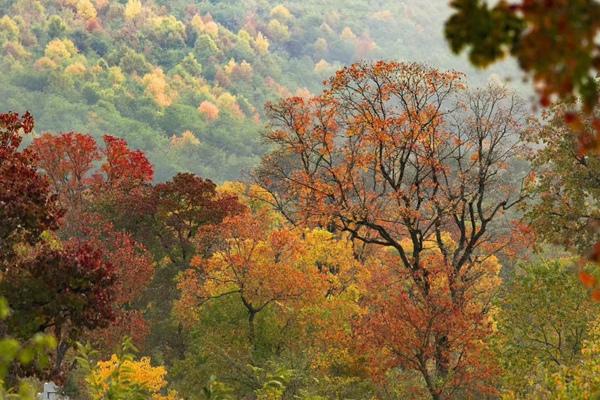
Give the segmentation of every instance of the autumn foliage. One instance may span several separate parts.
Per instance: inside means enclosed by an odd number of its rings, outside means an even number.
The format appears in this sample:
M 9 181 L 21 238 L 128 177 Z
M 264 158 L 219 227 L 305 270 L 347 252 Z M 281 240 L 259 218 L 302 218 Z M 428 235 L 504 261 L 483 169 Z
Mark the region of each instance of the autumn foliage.
M 183 393 L 218 399 L 430 398 L 435 400 L 526 397 L 538 393 L 590 398 L 596 387 L 594 356 L 598 353 L 597 305 L 587 293 L 597 297 L 600 276 L 588 265 L 567 254 L 547 263 L 545 251 L 526 264 L 525 257 L 553 242 L 581 255 L 597 241 L 596 157 L 580 150 L 564 119 L 567 108 L 557 107 L 537 120 L 525 113 L 522 101 L 503 86 L 470 89 L 462 73 L 391 61 L 350 64 L 326 81 L 322 93 L 285 98 L 267 105 L 266 154 L 247 182 L 218 183 L 185 171 L 157 183 L 149 157 L 115 135 L 94 136 L 77 132 L 37 134 L 24 150 L 21 138 L 34 131 L 31 115 L 0 114 L 0 329 L 0 352 L 13 352 L 0 374 L 15 382 L 24 377 L 51 379 L 89 398 L 176 400 Z M 213 103 L 205 99 L 189 116 L 217 126 L 223 117 L 244 119 L 244 99 L 223 90 Z M 34 340 L 40 334 L 52 334 L 58 345 L 48 353 L 51 365 L 14 362 L 21 341 Z M 175 94 L 168 91 L 166 78 L 155 70 L 139 80 L 169 114 Z M 186 33 L 175 18 L 157 17 L 151 20 L 158 41 L 181 40 Z M 282 5 L 271 11 L 271 30 L 284 32 L 297 15 Z M 56 64 L 76 55 L 67 42 L 52 40 L 46 56 Z M 214 37 L 221 33 L 210 16 L 201 17 L 191 5 L 195 32 Z M 72 9 L 89 23 L 104 12 L 102 5 L 79 1 Z M 223 78 L 252 78 L 247 64 L 233 60 L 220 73 Z M 204 146 L 189 129 L 165 141 L 173 147 Z M 123 10 L 128 25 L 141 24 L 146 11 L 131 0 Z M 363 41 L 368 52 L 368 39 L 346 27 L 341 33 L 343 41 Z M 593 129 L 594 118 L 582 116 L 586 129 Z M 238 36 L 265 38 L 251 29 Z
M 34 124 L 33 117 L 27 113 L 20 117 L 17 113 L 0 114 L 0 205 L 0 218 L 2 222 L 0 229 L 0 265 L 3 270 L 9 266 L 5 263 L 12 262 L 15 250 L 14 246 L 22 241 L 32 245 L 39 241 L 40 234 L 47 229 L 56 229 L 58 221 L 63 212 L 46 179 L 37 173 L 37 158 L 30 150 L 20 151 L 23 135 L 32 133 Z

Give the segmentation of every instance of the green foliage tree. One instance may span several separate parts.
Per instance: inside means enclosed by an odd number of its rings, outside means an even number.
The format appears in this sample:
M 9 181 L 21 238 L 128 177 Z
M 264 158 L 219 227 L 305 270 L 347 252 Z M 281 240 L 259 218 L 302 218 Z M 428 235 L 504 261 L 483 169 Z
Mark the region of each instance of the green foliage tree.
M 584 153 L 576 138 L 571 133 L 570 126 L 564 121 L 569 112 L 569 104 L 561 104 L 554 107 L 547 112 L 543 121 L 532 128 L 526 138 L 539 148 L 533 155 L 532 162 L 536 173 L 529 186 L 535 199 L 527 205 L 526 216 L 541 238 L 576 251 L 584 256 L 600 239 L 600 155 L 593 153 Z M 593 134 L 593 116 L 581 115 L 582 131 Z M 598 253 L 596 257 L 600 257 L 600 246 L 596 244 Z M 600 115 L 597 107 L 593 115 Z
M 582 350 L 588 340 L 592 339 L 589 326 L 597 318 L 600 306 L 593 301 L 581 287 L 576 275 L 577 267 L 572 259 L 561 260 L 540 260 L 519 265 L 514 274 L 501 289 L 498 301 L 497 326 L 498 337 L 497 350 L 504 369 L 503 382 L 504 389 L 515 394 L 520 398 L 527 395 L 535 385 L 540 383 L 540 371 L 550 374 L 579 365 L 583 356 Z
M 4 336 L 0 337 L 0 398 L 4 400 L 33 400 L 36 398 L 35 393 L 35 388 L 31 385 L 24 381 L 18 383 L 18 387 L 11 387 L 7 379 L 9 374 L 9 371 L 19 365 L 25 367 L 33 363 L 41 368 L 45 368 L 49 363 L 48 352 L 53 350 L 56 346 L 56 342 L 52 336 L 37 333 L 32 337 L 28 339 L 25 343 L 21 343 L 17 340 L 8 336 Z M 10 317 L 12 312 L 9 307 L 8 303 L 5 298 L 0 297 L 0 326 L 6 318 Z

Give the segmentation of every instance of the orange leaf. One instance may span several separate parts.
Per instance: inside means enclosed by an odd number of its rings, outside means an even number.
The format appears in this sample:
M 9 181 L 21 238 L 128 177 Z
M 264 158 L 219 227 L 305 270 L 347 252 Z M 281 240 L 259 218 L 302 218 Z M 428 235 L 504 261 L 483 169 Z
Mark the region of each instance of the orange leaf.
M 202 264 L 202 258 L 198 256 L 194 256 L 190 261 L 190 266 L 193 267 L 197 268 L 201 266 Z
M 592 288 L 596 283 L 596 278 L 587 272 L 581 271 L 579 274 L 579 278 L 583 285 L 587 288 Z

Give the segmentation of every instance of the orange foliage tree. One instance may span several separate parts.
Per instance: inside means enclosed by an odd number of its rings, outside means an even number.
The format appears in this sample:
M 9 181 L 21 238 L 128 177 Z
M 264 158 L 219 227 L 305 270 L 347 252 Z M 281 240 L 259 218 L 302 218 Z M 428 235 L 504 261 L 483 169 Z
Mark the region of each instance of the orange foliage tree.
M 382 251 L 377 260 L 370 260 L 366 266 L 370 272 L 362 304 L 366 309 L 364 315 L 355 326 L 358 346 L 366 355 L 372 372 L 377 379 L 381 378 L 389 368 L 400 367 L 420 373 L 424 382 L 424 387 L 412 387 L 416 395 L 425 389 L 433 399 L 472 398 L 494 393 L 494 378 L 499 372 L 491 351 L 485 340 L 493 331 L 492 319 L 488 314 L 491 299 L 500 283 L 499 273 L 500 265 L 493 256 L 484 262 L 466 265 L 457 276 L 450 266 L 445 263 L 439 249 L 429 248 L 423 252 L 422 267 L 427 273 L 429 291 L 424 293 L 398 259 L 398 255 L 388 251 Z M 464 293 L 459 304 L 452 297 L 451 283 Z M 446 369 L 447 373 L 440 374 L 440 368 Z
M 314 328 L 313 335 L 322 339 L 344 329 L 343 323 L 331 316 L 335 308 L 341 315 L 343 307 L 338 297 L 352 286 L 358 267 L 349 242 L 335 240 L 330 233 L 322 230 L 303 231 L 277 227 L 267 211 L 261 210 L 253 214 L 249 212 L 226 218 L 223 223 L 206 228 L 201 236 L 220 237 L 219 243 L 213 249 L 212 255 L 206 258 L 196 257 L 192 260 L 192 268 L 184 272 L 180 279 L 179 286 L 181 296 L 176 309 L 182 320 L 193 322 L 201 310 L 201 306 L 208 301 L 226 296 L 238 296 L 247 312 L 247 331 L 249 344 L 256 345 L 255 320 L 258 314 L 269 307 L 275 308 L 280 318 L 285 321 L 282 325 L 288 326 L 303 321 L 316 321 L 329 311 L 332 326 L 326 327 L 325 317 L 321 325 L 311 323 Z
M 443 72 L 418 65 L 382 61 L 374 64 L 355 64 L 337 72 L 321 95 L 311 99 L 291 98 L 268 106 L 271 126 L 265 137 L 277 149 L 264 159 L 256 174 L 257 182 L 272 194 L 271 202 L 294 223 L 315 224 L 346 233 L 355 241 L 394 249 L 398 260 L 424 299 L 434 302 L 431 271 L 426 265 L 426 242 L 433 241 L 440 252 L 439 261 L 447 269 L 448 289 L 453 308 L 465 309 L 467 292 L 458 279 L 468 265 L 480 263 L 491 255 L 507 248 L 513 236 L 506 211 L 523 201 L 522 181 L 512 175 L 509 161 L 525 152 L 518 138 L 527 123 L 520 102 L 503 88 L 495 87 L 470 92 L 465 89 L 461 73 Z M 436 338 L 434 355 L 437 375 L 447 377 L 452 371 L 446 353 L 450 350 L 449 333 Z M 454 245 L 449 245 L 443 234 L 448 235 Z

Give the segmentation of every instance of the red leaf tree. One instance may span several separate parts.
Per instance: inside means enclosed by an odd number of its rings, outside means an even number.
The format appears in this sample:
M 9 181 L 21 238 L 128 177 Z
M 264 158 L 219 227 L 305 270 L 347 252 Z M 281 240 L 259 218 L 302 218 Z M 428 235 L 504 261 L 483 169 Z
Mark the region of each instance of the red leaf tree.
M 153 174 L 151 165 L 142 152 L 129 149 L 125 141 L 108 135 L 103 137 L 104 146 L 100 148 L 91 136 L 74 132 L 57 135 L 45 134 L 34 140 L 30 150 L 38 156 L 40 167 L 49 180 L 61 203 L 68 211 L 62 223 L 60 234 L 67 237 L 72 236 L 84 238 L 103 250 L 104 258 L 115 266 L 115 294 L 113 299 L 115 307 L 115 322 L 111 328 L 94 333 L 95 339 L 99 339 L 106 347 L 110 347 L 127 335 L 133 337 L 139 345 L 148 331 L 142 314 L 135 310 L 134 304 L 139 298 L 153 277 L 154 269 L 152 257 L 146 248 L 134 240 L 131 234 L 118 231 L 110 220 L 114 215 L 114 210 L 121 208 L 121 203 L 131 204 L 130 197 L 138 197 L 139 192 L 144 193 L 151 188 Z
M 105 261 L 101 251 L 89 243 L 73 240 L 64 244 L 63 248 L 54 248 L 45 244 L 32 255 L 7 271 L 0 282 L 0 290 L 7 299 L 14 312 L 8 322 L 9 328 L 13 333 L 23 337 L 30 337 L 35 333 L 50 330 L 57 339 L 58 345 L 52 372 L 53 377 L 59 378 L 62 362 L 67 351 L 82 334 L 86 331 L 106 326 L 114 317 L 114 284 L 116 276 L 113 265 Z
M 37 173 L 37 158 L 32 152 L 19 150 L 23 135 L 31 133 L 34 125 L 33 119 L 28 112 L 21 117 L 15 113 L 0 114 L 0 222 L 0 269 L 6 269 L 15 256 L 14 246 L 19 243 L 34 244 L 39 241 L 40 235 L 44 230 L 56 228 L 58 220 L 62 214 L 56 198 L 51 192 L 48 182 L 45 178 Z

